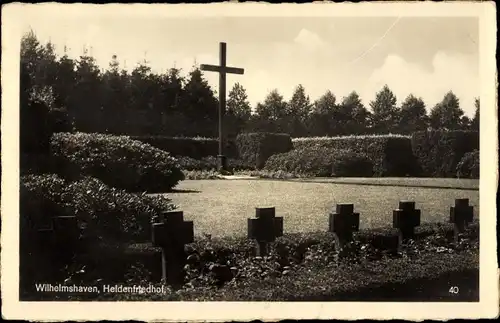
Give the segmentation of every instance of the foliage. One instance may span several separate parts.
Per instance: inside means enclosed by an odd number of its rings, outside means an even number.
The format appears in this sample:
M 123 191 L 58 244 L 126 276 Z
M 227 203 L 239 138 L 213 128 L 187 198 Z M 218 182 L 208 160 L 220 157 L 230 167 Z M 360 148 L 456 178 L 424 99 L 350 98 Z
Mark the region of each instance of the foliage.
M 399 129 L 401 133 L 410 134 L 416 131 L 421 131 L 427 129 L 428 122 L 428 118 L 426 109 L 425 104 L 423 100 L 412 95 L 409 95 L 404 101 L 401 106 L 399 121 Z
M 208 171 L 213 171 L 217 170 L 218 162 L 216 158 L 211 156 L 205 157 L 201 159 L 195 159 L 188 157 L 183 156 L 181 157 L 177 157 L 179 167 L 183 170 L 192 171 L 196 170 L 201 171 L 205 170 Z M 241 161 L 236 159 L 228 159 L 227 164 L 228 168 L 233 171 L 246 170 L 251 169 L 252 165 L 248 165 Z
M 480 111 L 480 100 L 481 99 L 477 98 L 475 100 L 475 112 L 472 120 L 471 121 L 471 130 L 475 131 L 479 131 L 479 127 Z
M 471 152 L 465 153 L 463 157 L 460 161 L 457 166 L 457 178 L 473 178 L 478 179 L 480 171 L 480 158 L 479 150 L 476 149 Z
M 215 97 L 213 91 L 204 78 L 200 69 L 196 67 L 189 73 L 189 77 L 184 88 L 184 94 L 181 98 L 181 105 L 184 107 L 183 112 L 190 122 L 189 128 L 202 130 L 202 132 L 210 137 L 216 137 L 216 130 L 218 105 L 218 101 Z
M 266 160 L 271 156 L 278 153 L 286 152 L 292 149 L 292 142 L 290 137 L 288 134 L 276 133 L 241 133 L 236 139 L 236 144 L 240 158 L 245 164 L 252 165 L 257 169 L 264 167 Z
M 227 132 L 229 138 L 235 138 L 237 134 L 243 130 L 245 125 L 250 118 L 251 114 L 251 108 L 245 88 L 239 83 L 235 83 L 228 96 L 225 119 L 225 128 Z
M 29 289 L 33 288 L 33 282 L 48 282 L 50 278 L 64 280 L 72 266 L 90 264 L 91 260 L 74 259 L 89 253 L 91 259 L 99 257 L 101 245 L 118 246 L 125 243 L 149 241 L 151 234 L 151 224 L 162 211 L 169 211 L 175 209 L 170 200 L 163 196 L 148 196 L 144 194 L 133 194 L 107 186 L 100 180 L 88 176 L 73 182 L 66 181 L 54 174 L 21 176 L 20 183 L 20 254 L 21 285 Z M 69 240 L 57 241 L 68 232 L 56 231 L 55 245 L 50 242 L 55 240 L 46 235 L 51 233 L 38 230 L 52 227 L 52 218 L 61 216 L 76 216 L 78 226 L 76 235 L 69 236 Z M 103 263 L 98 268 L 103 271 Z
M 354 136 L 295 138 L 293 141 L 294 149 L 302 149 L 310 147 L 317 147 L 317 149 L 332 149 L 336 150 L 349 151 L 367 156 L 373 163 L 373 176 L 404 176 L 408 175 L 412 176 L 417 175 L 420 171 L 412 152 L 411 143 L 409 137 L 397 135 L 379 135 L 377 136 Z
M 82 236 L 97 243 L 101 241 L 112 242 L 148 241 L 150 237 L 150 223 L 163 211 L 173 210 L 174 207 L 169 199 L 162 195 L 156 196 L 150 196 L 143 194 L 130 193 L 108 186 L 98 179 L 90 177 L 84 177 L 74 182 L 66 181 L 54 174 L 45 174 L 43 175 L 29 175 L 21 177 L 20 187 L 21 211 L 21 228 L 32 229 L 50 223 L 52 217 L 59 216 L 76 216 L 83 231 Z
M 321 177 L 337 176 L 338 177 L 349 176 L 370 177 L 373 173 L 373 165 L 369 159 L 365 156 L 348 151 L 322 147 L 318 145 L 311 147 L 306 147 L 292 150 L 286 153 L 276 154 L 270 157 L 265 164 L 265 169 L 272 171 L 281 171 L 290 173 Z
M 423 171 L 423 175 L 435 177 L 456 177 L 457 166 L 464 155 L 468 152 L 479 149 L 479 133 L 474 131 L 463 131 L 431 130 L 427 131 L 416 132 L 412 136 L 412 148 L 415 155 L 418 159 Z
M 318 100 L 314 102 L 311 113 L 309 117 L 307 126 L 310 134 L 314 136 L 321 135 L 326 135 L 331 136 L 335 134 L 336 129 L 335 127 L 337 123 L 336 118 L 336 114 L 337 108 L 335 95 L 331 91 L 327 91 L 324 95 L 321 96 Z
M 132 139 L 140 141 L 167 152 L 171 155 L 176 157 L 183 156 L 190 157 L 196 159 L 201 159 L 205 157 L 218 155 L 218 139 L 199 137 L 177 137 L 155 136 L 133 136 Z M 225 155 L 230 158 L 233 158 L 237 157 L 237 150 L 233 139 L 226 142 Z
M 463 110 L 460 109 L 458 97 L 451 91 L 446 94 L 441 102 L 434 106 L 430 113 L 430 126 L 434 129 L 454 130 L 458 130 L 462 128 L 462 123 L 461 121 L 464 114 Z
M 287 105 L 286 117 L 284 121 L 286 127 L 284 132 L 289 133 L 293 137 L 302 136 L 307 134 L 306 126 L 312 107 L 309 96 L 306 94 L 305 89 L 300 83 L 295 89 L 290 100 Z
M 47 92 L 41 89 L 52 89 L 53 105 L 50 110 L 59 110 L 60 125 L 67 127 L 66 131 L 94 132 L 138 136 L 159 135 L 172 137 L 181 136 L 192 137 L 196 136 L 215 137 L 218 131 L 218 100 L 202 73 L 195 65 L 185 76 L 182 70 L 175 68 L 159 73 L 153 71 L 148 61 L 142 60 L 130 71 L 118 56 L 113 55 L 107 68 L 102 69 L 86 48 L 78 58 L 69 58 L 66 49 L 61 57 L 57 56 L 53 43 L 41 44 L 32 31 L 23 37 L 21 48 L 21 102 L 27 102 L 31 92 Z M 312 105 L 303 86 L 298 85 L 290 98 L 285 98 L 275 89 L 256 107 L 250 107 L 245 88 L 238 83 L 230 92 L 227 103 L 227 113 L 223 121 L 229 140 L 242 132 L 262 132 L 289 133 L 292 137 L 303 136 L 330 136 L 398 131 L 409 134 L 414 130 L 424 130 L 428 123 L 422 112 L 422 102 L 414 101 L 404 103 L 400 109 L 393 104 L 395 97 L 386 85 L 372 103 L 374 111 L 373 117 L 363 104 L 358 94 L 354 91 L 338 102 L 330 91 Z M 434 107 L 430 120 L 431 126 L 437 129 L 477 129 L 478 122 L 465 117 L 454 95 L 448 93 L 443 101 Z M 22 103 L 21 113 L 25 113 L 27 104 Z M 255 113 L 251 114 L 251 108 L 255 108 Z
M 61 104 L 59 94 L 54 86 L 57 79 L 56 74 L 56 66 L 54 48 L 50 42 L 44 46 L 40 44 L 33 32 L 29 32 L 21 39 L 20 76 L 20 151 L 24 153 L 44 155 L 48 154 L 49 150 L 49 144 L 51 135 L 55 132 L 72 130 L 72 124 L 67 113 L 65 106 Z
M 209 180 L 222 179 L 219 172 L 213 169 L 211 170 L 182 170 L 186 180 Z
M 71 178 L 81 174 L 96 177 L 108 185 L 129 191 L 139 192 L 143 191 L 154 192 L 166 192 L 183 180 L 183 175 L 177 164 L 177 160 L 164 151 L 125 136 L 116 136 L 100 134 L 71 133 L 58 133 L 53 136 L 51 146 L 58 168 L 62 173 Z
M 389 133 L 393 132 L 396 128 L 398 124 L 399 111 L 396 105 L 397 101 L 396 97 L 386 84 L 377 94 L 374 101 L 370 102 L 371 107 L 373 112 L 372 117 L 372 121 L 375 127 L 376 133 Z
M 98 299 L 131 300 L 246 300 L 342 300 L 353 299 L 357 300 L 382 298 L 391 291 L 399 290 L 398 298 L 420 294 L 404 287 L 415 285 L 422 289 L 424 282 L 427 289 L 443 278 L 466 276 L 478 281 L 478 260 L 479 224 L 474 222 L 469 228 L 458 245 L 453 243 L 452 225 L 426 224 L 417 229 L 416 239 L 406 243 L 400 251 L 396 250 L 397 233 L 393 229 L 365 230 L 355 234 L 354 241 L 341 250 L 336 250 L 333 236 L 325 231 L 299 234 L 286 234 L 271 244 L 270 253 L 267 257 L 255 257 L 254 243 L 244 238 L 213 238 L 208 236 L 197 238 L 195 242 L 186 246 L 185 285 L 179 290 L 166 289 L 167 294 L 130 295 L 102 294 Z M 129 246 L 129 254 L 136 253 L 135 259 L 130 258 L 133 277 L 126 278 L 128 285 L 145 282 L 147 268 L 135 265 L 144 262 L 147 254 L 151 259 L 158 251 L 146 245 L 137 244 Z M 474 275 L 463 275 L 473 271 Z M 450 280 L 445 279 L 446 287 Z
M 358 134 L 362 134 L 366 132 L 369 127 L 369 120 L 371 116 L 370 112 L 365 108 L 357 92 L 353 91 L 346 97 L 344 97 L 338 109 L 336 120 L 338 121 L 336 135 Z

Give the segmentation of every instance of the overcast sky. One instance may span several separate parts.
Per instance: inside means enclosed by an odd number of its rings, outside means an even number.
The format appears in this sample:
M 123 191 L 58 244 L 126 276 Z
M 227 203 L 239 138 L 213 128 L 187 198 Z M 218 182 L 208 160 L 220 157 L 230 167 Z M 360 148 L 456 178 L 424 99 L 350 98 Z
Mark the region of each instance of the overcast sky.
M 71 57 L 81 56 L 85 45 L 103 68 L 107 66 L 113 54 L 129 69 L 145 57 L 154 70 L 162 72 L 174 66 L 182 69 L 185 76 L 195 63 L 218 64 L 219 41 L 227 41 L 227 65 L 245 68 L 245 75 L 228 75 L 228 92 L 236 81 L 246 88 L 252 105 L 263 100 L 270 90 L 276 88 L 288 100 L 296 85 L 302 83 L 313 101 L 330 89 L 340 99 L 354 90 L 358 91 L 366 107 L 385 83 L 396 93 L 399 103 L 410 93 L 423 98 L 429 110 L 441 99 L 450 89 L 459 97 L 462 109 L 471 117 L 474 110 L 474 98 L 479 96 L 479 68 L 478 55 L 479 27 L 477 18 L 447 17 L 402 17 L 331 17 L 325 18 L 279 17 L 275 18 L 263 17 L 193 18 L 110 16 L 101 18 L 93 16 L 64 18 L 53 13 L 50 17 L 41 14 L 31 18 L 25 29 L 32 28 L 43 43 L 51 39 L 60 54 L 67 45 Z M 218 89 L 218 74 L 206 72 L 205 76 L 214 89 Z

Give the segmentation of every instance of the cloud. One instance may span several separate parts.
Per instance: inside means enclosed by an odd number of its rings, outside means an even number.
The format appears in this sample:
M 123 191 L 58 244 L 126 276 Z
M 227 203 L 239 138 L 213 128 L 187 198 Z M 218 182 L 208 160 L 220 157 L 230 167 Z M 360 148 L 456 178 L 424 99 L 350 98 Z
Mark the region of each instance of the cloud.
M 450 90 L 454 92 L 458 97 L 460 101 L 461 107 L 467 115 L 472 116 L 474 112 L 474 98 L 479 96 L 479 81 L 478 64 L 477 60 L 470 56 L 453 53 L 441 52 L 436 53 L 432 62 L 432 69 L 428 70 L 419 65 L 408 62 L 396 55 L 391 55 L 387 56 L 382 66 L 374 70 L 369 78 L 367 83 L 361 94 L 365 99 L 365 103 L 374 99 L 375 93 L 381 89 L 385 83 L 388 85 L 398 98 L 398 102 L 402 102 L 410 93 L 423 98 L 427 106 L 427 109 L 431 109 L 435 104 L 442 100 L 443 96 Z
M 323 49 L 324 49 L 329 46 L 328 45 L 322 38 L 315 33 L 310 31 L 306 29 L 301 29 L 297 36 L 295 37 L 294 42 L 299 45 L 305 49 L 309 51 L 315 51 Z

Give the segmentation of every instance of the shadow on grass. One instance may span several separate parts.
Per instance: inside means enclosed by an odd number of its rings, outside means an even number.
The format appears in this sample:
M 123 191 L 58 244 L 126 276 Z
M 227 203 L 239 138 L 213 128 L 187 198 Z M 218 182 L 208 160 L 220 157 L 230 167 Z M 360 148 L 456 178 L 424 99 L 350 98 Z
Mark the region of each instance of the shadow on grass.
M 197 190 L 181 189 L 173 189 L 167 192 L 168 193 L 202 193 L 202 191 Z
M 356 291 L 340 293 L 334 296 L 326 295 L 320 295 L 289 299 L 288 301 L 346 301 L 401 302 L 420 302 L 424 301 L 435 302 L 479 302 L 479 269 L 469 269 L 450 273 L 450 271 L 431 279 L 425 278 L 412 279 L 404 283 L 389 283 L 378 286 L 368 286 Z
M 412 188 L 435 189 L 463 190 L 470 191 L 479 191 L 479 187 L 470 186 L 436 185 L 415 184 L 409 183 L 408 184 L 402 183 L 385 183 L 369 182 L 347 181 L 337 180 L 333 179 L 329 180 L 319 180 L 312 178 L 302 178 L 298 179 L 282 179 L 285 181 L 299 182 L 312 183 L 325 184 L 348 185 L 368 186 L 395 187 L 407 187 Z

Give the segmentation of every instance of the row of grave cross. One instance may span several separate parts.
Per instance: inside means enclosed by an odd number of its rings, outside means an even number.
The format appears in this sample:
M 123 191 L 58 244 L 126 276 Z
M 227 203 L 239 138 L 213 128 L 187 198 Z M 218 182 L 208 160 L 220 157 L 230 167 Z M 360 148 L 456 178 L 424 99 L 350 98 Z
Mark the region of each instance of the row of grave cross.
M 183 221 L 183 211 L 165 212 L 161 223 L 153 224 L 153 245 L 162 248 L 162 279 L 171 285 L 179 285 L 182 281 L 183 269 L 185 262 L 184 245 L 193 242 L 194 236 L 193 221 Z M 256 208 L 256 219 L 248 219 L 248 238 L 256 240 L 256 256 L 266 256 L 269 252 L 269 245 L 278 237 L 283 236 L 283 218 L 275 216 L 275 208 Z M 359 230 L 359 213 L 354 213 L 354 204 L 337 204 L 335 212 L 329 215 L 329 232 L 333 233 L 336 241 L 336 246 L 340 248 L 353 239 L 353 232 Z M 406 240 L 414 238 L 414 228 L 420 225 L 421 210 L 416 209 L 414 201 L 400 201 L 398 209 L 393 211 L 393 227 L 398 229 L 398 249 Z M 460 235 L 468 224 L 473 221 L 473 206 L 469 205 L 469 199 L 457 199 L 454 206 L 450 208 L 450 217 L 449 222 L 454 224 L 454 238 L 457 243 Z
M 162 212 L 158 223 L 152 224 L 152 242 L 154 246 L 162 248 L 162 280 L 173 286 L 177 286 L 183 282 L 184 265 L 186 260 L 184 248 L 185 245 L 194 242 L 194 227 L 192 221 L 185 221 L 182 211 Z M 256 208 L 256 219 L 248 219 L 248 238 L 256 240 L 256 255 L 265 257 L 269 252 L 269 245 L 278 237 L 283 236 L 283 217 L 276 217 L 275 208 Z M 353 232 L 358 231 L 360 219 L 359 213 L 354 212 L 354 204 L 337 204 L 335 211 L 329 215 L 329 232 L 333 233 L 336 241 L 336 247 L 341 248 L 347 243 L 353 240 Z M 398 246 L 409 239 L 414 238 L 414 228 L 420 225 L 421 210 L 416 209 L 414 201 L 399 201 L 399 208 L 393 211 L 393 227 L 398 229 Z M 59 245 L 73 245 L 67 241 L 78 236 L 78 228 L 76 217 L 72 216 L 54 218 L 51 227 L 46 229 L 39 229 L 40 237 L 48 244 L 55 242 Z M 473 219 L 473 206 L 469 206 L 469 199 L 455 199 L 455 205 L 450 208 L 450 215 L 449 222 L 454 224 L 454 241 L 459 242 L 459 236 Z

